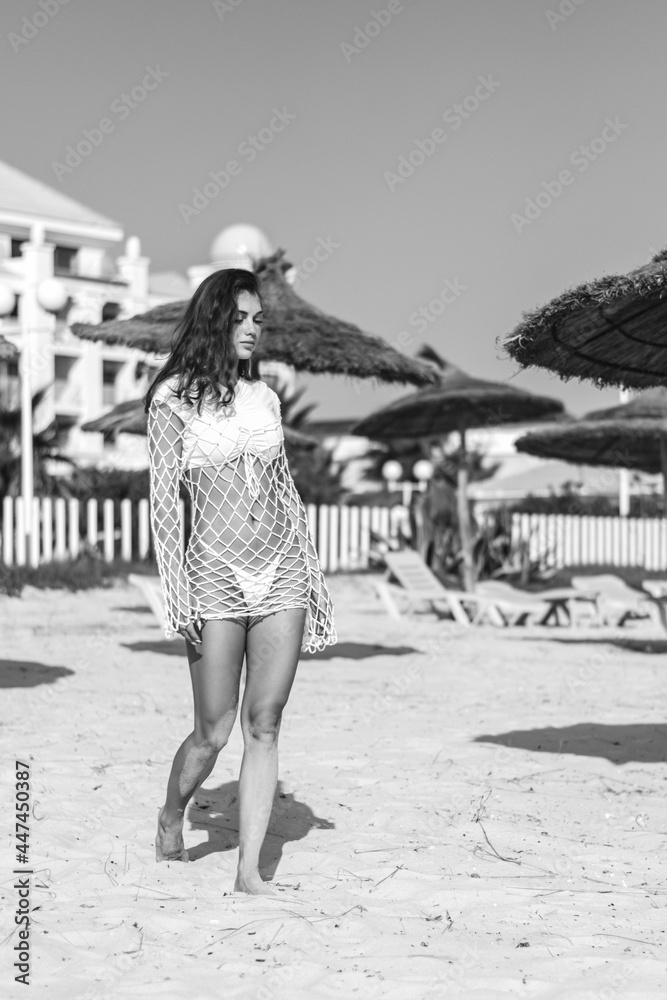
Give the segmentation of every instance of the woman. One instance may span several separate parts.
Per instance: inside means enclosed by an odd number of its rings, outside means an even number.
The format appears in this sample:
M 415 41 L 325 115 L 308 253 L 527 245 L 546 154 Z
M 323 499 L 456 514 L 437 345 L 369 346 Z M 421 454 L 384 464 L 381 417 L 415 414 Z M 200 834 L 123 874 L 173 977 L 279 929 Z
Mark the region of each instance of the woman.
M 177 332 L 171 354 L 144 398 L 148 419 L 151 522 L 166 611 L 166 638 L 178 633 L 185 637 L 194 697 L 194 729 L 178 749 L 170 773 L 165 804 L 158 813 L 156 860 L 188 860 L 182 834 L 184 812 L 190 797 L 211 772 L 221 749 L 226 745 L 237 714 L 241 671 L 245 656 L 246 679 L 241 707 L 244 752 L 239 780 L 240 813 L 239 858 L 235 890 L 255 894 L 274 894 L 258 873 L 259 854 L 269 821 L 278 773 L 277 743 L 281 717 L 294 679 L 300 651 L 314 651 L 336 641 L 332 605 L 301 502 L 286 462 L 279 398 L 267 384 L 252 375 L 251 358 L 261 331 L 262 307 L 255 274 L 240 268 L 214 272 L 196 289 Z M 183 554 L 179 494 L 182 479 L 192 502 L 192 526 L 187 548 Z

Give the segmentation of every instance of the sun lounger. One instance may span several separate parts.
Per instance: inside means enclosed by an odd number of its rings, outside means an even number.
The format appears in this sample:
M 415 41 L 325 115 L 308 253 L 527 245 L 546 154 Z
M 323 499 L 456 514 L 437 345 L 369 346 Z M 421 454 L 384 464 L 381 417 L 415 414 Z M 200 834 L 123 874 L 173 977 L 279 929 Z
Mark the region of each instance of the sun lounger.
M 498 600 L 498 608 L 509 617 L 508 624 L 524 624 L 532 614 L 536 619 L 536 624 L 545 625 L 551 623 L 560 624 L 562 614 L 567 624 L 572 624 L 574 620 L 572 602 L 590 602 L 595 609 L 596 596 L 594 592 L 578 590 L 571 588 L 554 588 L 537 592 L 529 592 L 518 590 L 505 581 L 487 580 L 477 584 L 476 592 L 484 596 Z
M 595 591 L 597 595 L 596 604 L 600 623 L 622 626 L 629 620 L 651 618 L 651 608 L 657 609 L 660 622 L 666 627 L 664 602 L 659 598 L 640 593 L 627 585 L 622 579 L 612 574 L 601 574 L 603 575 L 572 577 L 572 586 L 577 590 Z
M 661 625 L 667 632 L 667 580 L 645 580 L 642 584 L 643 589 L 650 595 L 658 616 Z
M 397 552 L 388 552 L 383 556 L 387 569 L 384 579 L 374 581 L 377 594 L 391 618 L 399 619 L 403 618 L 396 600 L 406 604 L 406 612 L 421 601 L 430 604 L 437 612 L 437 604 L 444 605 L 455 620 L 466 625 L 480 622 L 488 616 L 493 624 L 503 625 L 504 621 L 491 602 L 480 596 L 463 591 L 447 589 L 414 550 L 404 550 Z M 388 582 L 392 574 L 399 582 L 399 586 Z
M 375 582 L 376 589 L 388 612 L 394 618 L 402 617 L 395 601 L 402 597 L 408 604 L 408 610 L 419 601 L 431 603 L 437 611 L 437 602 L 444 604 L 455 619 L 464 624 L 480 624 L 486 622 L 499 626 L 524 624 L 531 615 L 536 617 L 538 623 L 543 624 L 553 618 L 558 621 L 558 609 L 563 607 L 564 598 L 559 591 L 545 599 L 527 597 L 507 585 L 502 584 L 493 592 L 484 590 L 484 584 L 478 584 L 477 590 L 473 593 L 446 588 L 425 564 L 417 552 L 410 550 L 386 554 L 387 576 L 394 575 L 401 586 L 392 585 L 387 578 Z
M 165 616 L 164 605 L 159 577 L 146 576 L 137 574 L 128 574 L 128 582 L 136 587 L 140 590 L 157 619 L 163 629 L 165 628 Z

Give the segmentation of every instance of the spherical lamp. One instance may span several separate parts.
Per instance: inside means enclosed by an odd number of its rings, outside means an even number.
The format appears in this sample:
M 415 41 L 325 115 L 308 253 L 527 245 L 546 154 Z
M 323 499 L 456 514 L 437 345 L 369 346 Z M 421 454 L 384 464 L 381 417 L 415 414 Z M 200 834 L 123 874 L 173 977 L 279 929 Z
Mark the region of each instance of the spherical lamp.
M 10 316 L 14 309 L 16 301 L 16 294 L 8 285 L 0 284 L 0 317 Z
M 391 489 L 400 479 L 403 473 L 401 464 L 395 460 L 389 460 L 384 463 L 381 470 L 383 477 L 387 482 L 388 487 Z
M 421 459 L 414 464 L 412 471 L 414 476 L 418 480 L 422 491 L 426 489 L 427 482 L 433 476 L 433 465 L 428 459 Z
M 37 299 L 40 306 L 45 310 L 52 313 L 58 313 L 64 308 L 68 301 L 68 293 L 62 282 L 55 278 L 46 279 L 40 283 L 37 289 Z

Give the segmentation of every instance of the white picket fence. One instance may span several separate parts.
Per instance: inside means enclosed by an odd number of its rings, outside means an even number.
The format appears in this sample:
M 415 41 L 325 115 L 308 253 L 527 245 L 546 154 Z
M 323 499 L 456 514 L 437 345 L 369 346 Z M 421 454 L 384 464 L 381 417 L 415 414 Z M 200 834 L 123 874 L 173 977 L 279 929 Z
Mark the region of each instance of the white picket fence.
M 2 561 L 8 565 L 38 565 L 44 562 L 76 556 L 81 550 L 85 541 L 97 548 L 105 561 L 145 559 L 150 551 L 150 520 L 148 499 L 141 499 L 137 503 L 127 499 L 119 501 L 89 499 L 85 502 L 55 498 L 33 498 L 29 552 L 26 547 L 25 514 L 22 498 L 4 497 L 2 514 Z M 328 571 L 363 569 L 368 566 L 372 531 L 386 538 L 396 538 L 401 530 L 407 531 L 408 508 L 398 505 L 391 508 L 383 507 L 332 505 L 306 505 L 307 516 L 322 568 Z M 116 503 L 120 508 L 120 527 L 115 527 Z M 184 523 L 185 501 L 181 499 L 181 522 Z
M 131 500 L 81 501 L 34 497 L 29 552 L 25 546 L 24 506 L 21 498 L 5 497 L 2 511 L 2 561 L 8 565 L 38 565 L 43 562 L 77 556 L 85 541 L 98 550 L 106 561 L 145 559 L 150 552 L 150 525 L 148 499 L 138 500 L 136 512 Z M 650 519 L 534 514 L 515 514 L 512 519 L 511 538 L 514 553 L 525 544 L 531 559 L 543 569 L 587 565 L 643 567 L 648 570 L 667 570 L 667 519 Z M 409 537 L 408 509 L 404 506 L 384 507 L 333 505 L 306 505 L 307 516 L 322 567 L 328 572 L 368 568 L 372 532 L 386 538 Z M 115 526 L 116 503 L 120 506 L 119 528 Z M 185 514 L 185 502 L 181 500 L 181 519 Z
M 667 519 L 534 514 L 514 514 L 512 521 L 512 550 L 516 551 L 522 542 L 527 545 L 530 558 L 543 569 L 587 565 L 641 567 L 647 570 L 667 570 Z

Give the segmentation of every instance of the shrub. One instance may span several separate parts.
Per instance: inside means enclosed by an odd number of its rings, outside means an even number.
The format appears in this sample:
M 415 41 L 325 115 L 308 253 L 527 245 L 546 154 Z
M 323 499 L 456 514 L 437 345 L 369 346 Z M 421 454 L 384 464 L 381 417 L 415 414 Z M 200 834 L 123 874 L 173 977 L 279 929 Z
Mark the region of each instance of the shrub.
M 95 550 L 88 549 L 75 558 L 42 563 L 38 567 L 24 566 L 9 566 L 0 562 L 0 594 L 19 597 L 26 584 L 41 589 L 64 589 L 74 592 L 102 587 L 107 588 L 112 587 L 115 579 L 126 578 L 131 573 L 142 573 L 153 574 L 157 572 L 155 566 L 148 562 L 130 563 L 119 560 L 105 562 Z

